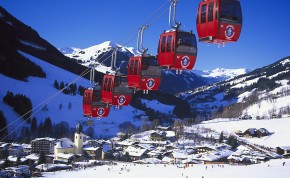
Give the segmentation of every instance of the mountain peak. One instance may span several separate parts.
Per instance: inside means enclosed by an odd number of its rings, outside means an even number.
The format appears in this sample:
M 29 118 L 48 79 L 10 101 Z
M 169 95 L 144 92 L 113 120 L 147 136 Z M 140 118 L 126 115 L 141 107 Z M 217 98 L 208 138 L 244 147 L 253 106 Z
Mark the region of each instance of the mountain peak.
M 214 78 L 216 82 L 217 81 L 221 81 L 233 78 L 239 75 L 242 75 L 250 72 L 251 70 L 245 68 L 235 69 L 217 68 L 213 70 L 199 70 L 197 69 L 193 70 L 194 73 L 200 76 L 207 78 Z

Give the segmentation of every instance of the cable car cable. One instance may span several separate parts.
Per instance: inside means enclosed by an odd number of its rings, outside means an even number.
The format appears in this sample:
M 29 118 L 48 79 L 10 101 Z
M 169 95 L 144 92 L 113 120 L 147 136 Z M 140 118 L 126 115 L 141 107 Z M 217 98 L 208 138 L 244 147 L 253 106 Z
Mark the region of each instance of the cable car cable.
M 38 108 L 38 109 L 34 114 L 33 112 L 33 116 L 37 114 L 44 106 L 50 102 L 55 98 L 62 92 L 66 89 L 72 84 L 74 83 L 82 77 L 89 73 L 91 69 L 89 68 L 85 69 L 80 75 L 68 85 L 61 90 L 60 90 L 45 100 L 29 111 L 24 114 L 14 121 L 7 125 L 5 126 L 7 127 L 2 128 L 0 131 L 2 131 L 10 126 L 16 122 L 20 119 L 31 113 Z M 15 128 L 3 138 L 0 140 L 2 141 L 15 131 L 18 128 L 22 125 L 29 119 L 32 117 L 28 117 L 30 118 L 25 119 L 22 123 Z M 145 21 L 150 18 L 162 8 L 170 1 L 167 1 L 162 5 L 145 19 L 144 21 Z M 148 26 L 148 27 L 155 23 L 158 19 L 162 17 L 169 9 L 166 9 L 163 13 L 153 20 Z M 136 38 L 136 34 L 133 38 L 123 45 L 121 45 L 121 48 L 130 43 Z M 108 56 L 103 62 L 109 58 L 112 56 Z M 108 52 L 104 55 L 102 56 L 104 56 L 110 51 L 106 51 Z M 93 67 L 94 67 L 95 70 L 95 64 Z M 91 63 L 89 65 L 93 63 L 91 61 Z

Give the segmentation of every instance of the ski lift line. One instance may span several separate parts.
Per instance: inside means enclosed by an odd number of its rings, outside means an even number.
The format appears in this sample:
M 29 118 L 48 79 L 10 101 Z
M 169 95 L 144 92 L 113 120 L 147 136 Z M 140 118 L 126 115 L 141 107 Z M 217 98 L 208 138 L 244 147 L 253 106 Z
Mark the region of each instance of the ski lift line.
M 90 72 L 90 68 L 88 68 L 67 86 L 57 92 L 35 107 L 31 110 L 27 112 L 11 123 L 7 125 L 5 126 L 7 127 L 2 128 L 0 131 L 2 131 L 22 118 L 28 114 L 39 108 L 33 115 L 34 115 L 40 111 L 44 106 L 50 102 L 55 98 L 68 87 L 75 82 L 85 75 Z M 161 6 L 155 11 L 147 17 L 144 21 L 148 20 L 150 18 L 162 8 L 169 2 L 172 0 L 169 0 Z M 148 27 L 155 23 L 158 19 L 162 17 L 169 9 L 166 9 L 166 10 L 149 24 Z M 0 141 L 2 141 L 6 138 L 30 118 L 30 117 L 26 119 L 24 119 L 26 120 L 14 129 L 5 137 Z M 121 48 L 132 42 L 137 36 L 135 35 L 132 39 L 123 45 L 122 44 Z M 110 58 L 112 55 L 108 56 L 103 62 Z M 94 71 L 96 63 L 94 64 L 93 69 Z M 108 50 L 106 54 L 108 54 L 109 51 Z M 98 60 L 98 61 L 102 59 L 102 57 Z M 92 62 L 89 64 L 93 64 Z
M 90 72 L 90 68 L 87 68 L 86 70 L 81 73 L 83 74 L 81 74 L 67 86 L 60 90 L 56 93 L 51 96 L 39 104 L 31 110 L 27 112 L 9 124 L 5 127 L 0 130 L 1 131 L 2 131 L 10 126 L 19 120 L 24 117 L 38 108 L 39 108 L 36 113 L 32 114 L 34 115 L 47 104 L 57 96 L 68 87 L 75 82 L 85 75 Z M 165 3 L 156 10 L 145 19 L 144 21 L 148 20 L 150 18 L 156 13 L 170 1 L 166 1 L 166 3 Z M 136 34 L 133 38 L 123 45 L 122 44 L 121 48 L 132 42 L 136 37 Z M 163 15 L 161 15 L 151 23 L 151 25 L 161 17 Z M 90 65 L 93 64 L 93 71 L 95 68 L 96 63 L 91 62 Z M 107 57 L 102 63 L 109 59 L 112 55 L 111 55 Z M 107 51 L 105 55 L 104 55 L 99 59 L 98 60 L 99 62 L 102 58 L 102 57 L 109 53 L 109 51 Z M 17 127 L 11 132 L 13 132 L 19 127 Z M 30 117 L 23 122 L 26 122 Z M 167 9 L 166 13 L 168 11 Z M 22 125 L 21 123 L 20 127 Z M 9 135 L 8 133 L 7 137 Z M 2 138 L 1 142 L 3 140 Z
M 74 83 L 89 72 L 90 71 L 85 72 L 85 71 L 80 75 L 67 86 L 65 87 L 61 90 L 60 90 L 56 93 L 47 99 L 36 107 L 29 111 L 24 115 L 13 122 L 14 123 L 18 120 L 23 117 L 37 108 L 38 108 L 38 110 L 34 112 L 32 116 L 36 115 L 43 107 L 54 99 L 62 92 L 72 84 Z M 22 123 L 17 126 L 4 137 L 1 139 L 1 143 L 3 141 L 17 129 L 24 124 L 27 120 L 31 118 L 30 116 L 29 118 L 25 119 Z M 12 124 L 7 125 L 5 128 L 4 127 L 1 131 L 5 129 L 6 128 Z M 43 104 L 42 106 L 40 105 Z
M 145 19 L 141 24 L 143 24 L 161 9 L 171 1 L 172 0 L 168 0 L 157 9 L 146 18 Z M 138 25 L 138 26 L 134 28 L 135 29 L 130 32 L 129 33 L 129 34 L 122 39 L 121 42 L 125 40 L 126 39 L 128 39 L 133 33 L 136 34 L 135 32 L 137 28 L 138 31 L 140 25 Z M 128 42 L 124 45 L 122 46 L 127 46 L 125 45 L 131 43 L 133 40 L 129 40 L 131 41 L 128 43 Z M 135 39 L 137 36 L 134 37 L 134 38 Z M 121 44 L 123 43 L 119 43 Z
M 169 9 L 168 7 L 165 11 L 156 18 L 150 23 L 148 24 L 150 25 L 146 25 L 147 27 L 147 28 L 151 26 L 152 25 L 166 13 L 170 10 Z M 144 22 L 155 14 L 157 12 L 165 6 L 168 2 L 172 1 L 173 0 L 169 0 L 161 6 L 154 12 L 146 18 L 146 20 L 144 20 Z M 136 39 L 137 35 L 136 35 L 129 40 L 129 41 L 124 44 L 119 47 L 122 48 L 129 44 L 130 43 L 135 39 Z M 104 60 L 102 63 L 109 59 L 110 56 Z M 133 30 L 130 34 L 134 32 L 136 30 Z M 104 56 L 109 52 L 108 50 L 107 52 Z M 139 31 L 139 26 L 138 29 Z

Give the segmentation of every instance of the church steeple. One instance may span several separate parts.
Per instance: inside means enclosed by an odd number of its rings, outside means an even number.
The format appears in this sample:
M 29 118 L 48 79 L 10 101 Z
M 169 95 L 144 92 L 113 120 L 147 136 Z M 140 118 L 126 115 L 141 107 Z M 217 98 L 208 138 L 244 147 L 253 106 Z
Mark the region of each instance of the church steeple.
M 76 127 L 75 140 L 74 139 L 75 147 L 75 154 L 82 154 L 83 152 L 83 145 L 84 133 L 83 135 L 82 131 L 83 127 L 82 126 L 79 122 L 79 125 L 78 123 Z

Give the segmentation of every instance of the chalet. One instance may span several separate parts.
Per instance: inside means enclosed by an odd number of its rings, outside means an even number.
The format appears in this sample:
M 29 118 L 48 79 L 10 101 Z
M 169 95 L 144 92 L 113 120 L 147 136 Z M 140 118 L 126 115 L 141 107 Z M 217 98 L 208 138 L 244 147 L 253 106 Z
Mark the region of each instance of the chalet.
M 30 175 L 29 166 L 25 165 L 20 165 L 17 167 L 8 167 L 4 169 L 13 173 L 12 175 L 15 177 L 29 177 Z
M 146 149 L 138 148 L 131 146 L 130 146 L 124 151 L 127 152 L 129 154 L 129 158 L 134 161 L 137 160 L 138 160 L 142 159 L 146 157 L 146 152 L 148 152 L 148 150 Z
M 150 135 L 150 139 L 154 141 L 164 141 L 166 137 L 166 132 L 164 131 L 158 132 L 154 131 L 156 132 L 152 132 Z
M 75 149 L 75 145 L 74 144 L 70 139 L 66 138 L 62 138 L 62 139 L 57 140 L 57 142 L 54 149 L 55 149 L 55 154 L 62 153 L 74 153 Z
M 172 131 L 172 127 L 170 126 L 165 126 L 167 127 L 163 126 L 158 126 L 156 129 L 159 131 Z
M 102 149 L 99 147 L 85 147 L 83 148 L 84 154 L 85 156 L 90 159 L 94 159 L 97 160 L 102 158 Z
M 244 164 L 257 163 L 262 161 L 266 161 L 269 160 L 268 156 L 264 154 L 257 151 L 254 151 L 247 147 L 242 145 L 240 145 L 235 152 L 228 157 L 228 159 L 229 163 L 238 164 Z
M 202 153 L 213 151 L 215 151 L 215 149 L 208 146 L 196 146 L 195 149 L 197 154 Z
M 235 133 L 237 135 L 240 137 L 244 136 L 244 133 L 240 130 L 236 130 Z
M 64 163 L 69 164 L 76 159 L 76 155 L 71 153 L 65 154 L 67 153 L 59 153 L 55 154 L 55 156 L 54 163 Z
M 285 155 L 290 153 L 290 146 L 281 146 L 276 148 L 277 152 L 277 154 L 281 155 Z
M 250 128 L 246 130 L 243 134 L 248 137 L 255 137 L 258 135 L 256 133 L 257 129 L 255 128 Z
M 56 139 L 47 137 L 45 138 L 38 138 L 34 140 L 31 141 L 31 148 L 32 146 L 31 152 L 34 153 L 38 153 L 38 154 L 42 152 L 46 153 L 44 154 L 49 154 L 54 153 L 54 150 L 55 140 Z
M 8 154 L 12 156 L 20 157 L 25 155 L 25 152 L 23 151 L 23 147 L 19 144 L 12 143 L 8 148 Z
M 25 154 L 26 155 L 32 154 L 31 153 L 32 149 L 31 144 L 22 144 L 23 150 Z
M 267 129 L 263 128 L 261 128 L 257 130 L 256 133 L 257 137 L 262 137 L 270 135 L 270 133 Z

